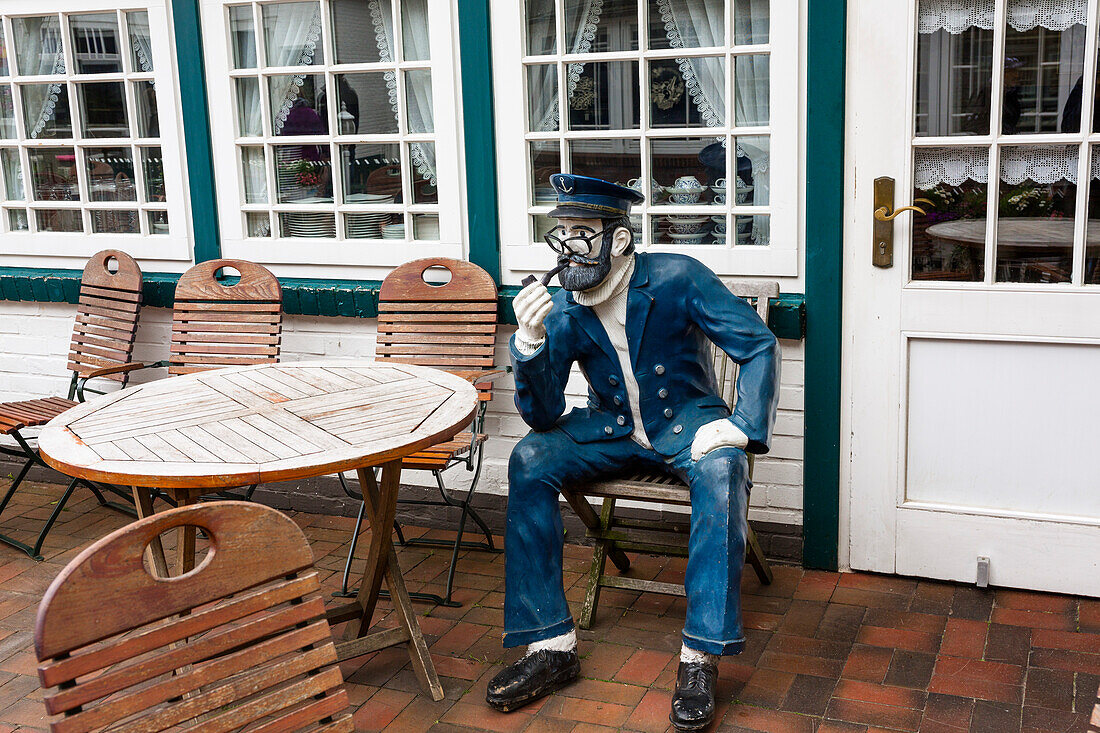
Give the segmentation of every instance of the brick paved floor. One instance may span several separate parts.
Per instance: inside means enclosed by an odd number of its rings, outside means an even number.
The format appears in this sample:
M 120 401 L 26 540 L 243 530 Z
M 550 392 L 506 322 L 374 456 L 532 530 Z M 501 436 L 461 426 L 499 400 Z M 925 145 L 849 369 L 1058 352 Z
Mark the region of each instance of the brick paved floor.
M 1013 591 L 982 591 L 972 587 L 866 574 L 836 574 L 776 566 L 776 583 L 764 588 L 749 574 L 742 589 L 748 646 L 742 655 L 724 659 L 720 670 L 718 731 L 817 731 L 824 733 L 868 731 L 1084 731 L 1100 682 L 1100 601 Z M 665 730 L 684 610 L 683 599 L 605 589 L 593 631 L 580 633 L 583 681 L 511 716 L 491 712 L 483 701 L 487 680 L 518 653 L 502 651 L 503 556 L 470 552 L 462 562 L 457 580 L 462 608 L 424 608 L 423 623 L 447 697 L 438 704 L 420 694 L 403 649 L 386 650 L 342 665 L 360 731 L 552 731 Z M 0 732 L 42 730 L 46 725 L 32 650 L 33 619 L 39 598 L 55 575 L 84 545 L 127 521 L 79 492 L 46 544 L 47 561 L 38 563 L 0 545 Z M 336 589 L 352 521 L 344 518 L 299 514 L 295 518 L 310 539 L 328 590 Z M 1 532 L 26 535 L 42 521 L 62 488 L 34 483 L 13 500 L 0 524 Z M 411 589 L 441 589 L 448 554 L 405 548 L 399 552 Z M 567 545 L 565 580 L 571 602 L 579 607 L 589 550 Z M 638 577 L 682 580 L 683 563 L 638 557 L 631 572 Z

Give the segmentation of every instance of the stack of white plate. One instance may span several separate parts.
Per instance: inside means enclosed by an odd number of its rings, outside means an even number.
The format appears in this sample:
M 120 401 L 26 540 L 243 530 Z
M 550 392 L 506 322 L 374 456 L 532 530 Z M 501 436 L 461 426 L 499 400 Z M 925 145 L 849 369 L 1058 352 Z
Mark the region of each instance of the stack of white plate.
M 293 212 L 284 215 L 284 224 L 286 228 L 285 236 L 296 237 L 321 238 L 330 238 L 335 236 L 335 216 L 330 213 L 311 213 Z
M 382 226 L 382 239 L 405 239 L 405 227 L 404 223 L 390 223 Z
M 421 240 L 438 240 L 440 235 L 439 224 L 438 219 L 426 217 L 417 217 L 415 220 L 415 238 Z
M 346 215 L 346 230 L 348 238 L 361 238 L 378 239 L 382 238 L 382 227 L 389 224 L 393 215 L 389 213 L 379 212 L 369 213 L 350 213 Z
M 345 203 L 352 204 L 385 204 L 394 203 L 395 196 L 391 194 L 353 193 L 345 196 Z

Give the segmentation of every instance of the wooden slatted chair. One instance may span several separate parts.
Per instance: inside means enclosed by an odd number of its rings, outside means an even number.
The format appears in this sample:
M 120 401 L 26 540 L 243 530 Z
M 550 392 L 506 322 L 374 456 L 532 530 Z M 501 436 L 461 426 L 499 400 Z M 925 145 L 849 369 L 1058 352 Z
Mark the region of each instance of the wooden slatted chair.
M 43 425 L 84 399 L 84 392 L 103 393 L 87 385 L 89 381 L 103 379 L 116 382 L 123 387 L 128 379 L 142 297 L 142 274 L 136 260 L 119 250 L 105 250 L 91 256 L 83 271 L 67 368 L 72 372 L 67 396 L 0 403 L 0 434 L 14 440 L 14 445 L 0 443 L 0 453 L 22 461 L 22 465 L 0 503 L 0 516 L 34 465 L 48 467 L 40 458 L 32 438 L 26 434 L 26 430 Z M 44 541 L 76 487 L 81 484 L 93 492 L 100 504 L 133 514 L 133 508 L 105 500 L 100 487 L 84 480 L 72 479 L 32 546 L 0 534 L 0 541 L 24 552 L 35 559 L 42 559 L 40 553 Z M 125 493 L 113 487 L 101 487 L 125 497 Z
M 293 521 L 272 508 L 241 502 L 221 502 L 177 508 L 137 521 L 93 543 L 66 566 L 49 587 L 37 612 L 35 646 L 47 713 L 59 716 L 49 725 L 52 733 L 79 733 L 96 730 L 174 730 L 210 733 L 243 729 L 258 732 L 311 730 L 330 732 L 354 730 L 342 681 L 308 540 Z M 176 578 L 153 577 L 143 561 L 149 544 L 167 530 L 186 526 L 202 527 L 210 538 L 209 554 L 195 570 Z
M 664 473 L 647 471 L 623 477 L 569 488 L 562 493 L 587 528 L 587 536 L 595 540 L 585 601 L 578 624 L 583 629 L 589 629 L 597 608 L 601 589 L 607 587 L 684 596 L 684 585 L 605 574 L 605 568 L 608 557 L 622 574 L 629 570 L 630 562 L 624 551 L 667 556 L 686 556 L 691 523 L 627 518 L 616 515 L 617 501 L 624 500 L 691 507 L 689 488 L 676 477 Z M 759 315 L 767 323 L 770 299 L 779 296 L 779 284 L 774 281 L 747 281 L 730 284 L 732 293 L 753 303 Z M 732 410 L 737 396 L 736 383 L 738 367 L 725 353 L 715 347 L 713 351 L 715 373 L 722 397 Z M 772 572 L 751 525 L 746 540 L 747 559 L 764 585 L 772 583 Z M 601 513 L 597 516 L 586 497 L 603 498 Z M 749 476 L 751 480 L 755 456 L 748 454 Z
M 390 272 L 380 288 L 376 360 L 406 363 L 439 368 L 472 380 L 479 391 L 479 407 L 470 431 L 405 458 L 402 469 L 431 471 L 442 500 L 398 499 L 399 503 L 426 506 L 446 506 L 460 509 L 456 538 L 453 542 L 428 538 L 406 539 L 395 522 L 400 544 L 450 547 L 452 551 L 445 594 L 413 593 L 412 597 L 449 606 L 459 606 L 451 599 L 458 554 L 462 548 L 497 552 L 490 529 L 471 504 L 482 468 L 485 412 L 492 395 L 491 379 L 502 372 L 493 368 L 497 321 L 497 290 L 494 280 L 481 268 L 469 262 L 445 258 L 424 258 L 407 263 Z M 463 498 L 456 499 L 448 492 L 442 473 L 460 464 L 472 473 L 470 487 Z M 335 595 L 350 596 L 347 584 L 352 560 L 365 509 L 361 505 L 345 568 L 342 590 Z M 474 542 L 462 541 L 467 519 L 474 521 L 486 539 Z M 432 269 L 449 272 L 450 280 L 444 284 L 429 283 L 424 276 Z M 346 494 L 361 501 L 360 493 L 350 488 L 341 474 Z

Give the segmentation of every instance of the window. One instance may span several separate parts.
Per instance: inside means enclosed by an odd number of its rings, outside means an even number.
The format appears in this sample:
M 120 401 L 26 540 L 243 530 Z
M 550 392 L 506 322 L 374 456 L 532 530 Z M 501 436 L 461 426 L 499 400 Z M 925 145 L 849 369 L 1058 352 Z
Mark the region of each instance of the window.
M 387 266 L 425 255 L 462 256 L 453 69 L 448 7 L 423 0 L 294 0 L 290 2 L 211 3 L 203 26 L 226 29 L 224 49 L 211 42 L 207 50 L 224 253 L 273 264 Z
M 640 250 L 685 252 L 702 260 L 721 274 L 797 275 L 798 117 L 798 12 L 771 13 L 768 0 L 527 0 L 494 4 L 494 57 L 497 128 L 500 161 L 524 161 L 524 185 L 508 179 L 518 174 L 518 165 L 500 165 L 500 193 L 504 265 L 510 282 L 550 266 L 552 255 L 540 241 L 552 224 L 546 216 L 556 200 L 548 176 L 559 171 L 595 176 L 637 188 L 647 199 L 633 210 L 634 236 Z M 521 98 L 505 90 L 524 90 Z
M 4 260 L 23 255 L 86 257 L 112 243 L 141 258 L 186 259 L 189 253 L 182 176 L 164 173 L 182 170 L 166 21 L 163 7 L 152 6 L 76 12 L 74 7 L 49 8 L 38 2 L 35 15 L 4 15 L 0 31 L 0 228 L 5 234 Z

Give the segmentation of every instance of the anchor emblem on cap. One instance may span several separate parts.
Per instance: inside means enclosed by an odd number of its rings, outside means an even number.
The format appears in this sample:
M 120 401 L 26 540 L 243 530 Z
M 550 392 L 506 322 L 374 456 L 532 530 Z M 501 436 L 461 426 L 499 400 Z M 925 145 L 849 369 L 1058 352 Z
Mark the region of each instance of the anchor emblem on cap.
M 567 177 L 559 174 L 553 178 L 553 182 L 556 188 L 558 188 L 562 193 L 571 194 L 574 189 L 574 185 L 566 185 Z

